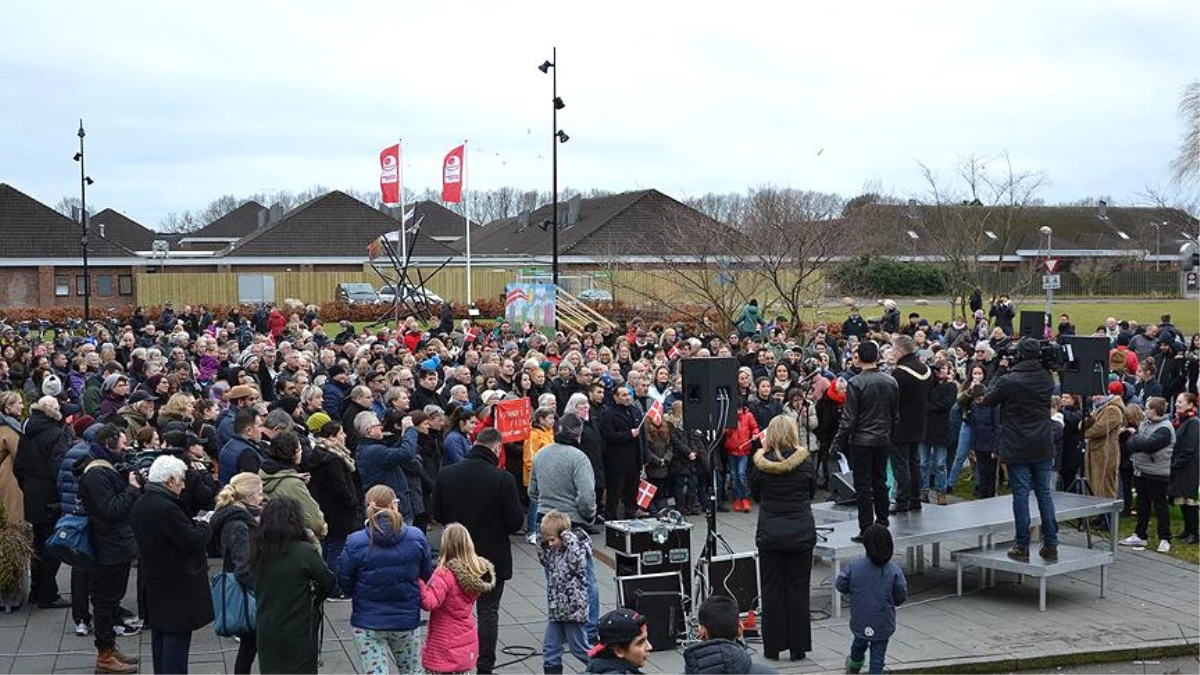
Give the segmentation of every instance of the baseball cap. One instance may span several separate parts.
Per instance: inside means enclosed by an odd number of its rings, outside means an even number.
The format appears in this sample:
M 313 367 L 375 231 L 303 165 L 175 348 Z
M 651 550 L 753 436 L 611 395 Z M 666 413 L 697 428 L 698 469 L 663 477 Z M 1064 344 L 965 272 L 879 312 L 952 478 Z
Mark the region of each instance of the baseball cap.
M 645 617 L 629 609 L 621 608 L 606 613 L 599 619 L 597 644 L 588 652 L 589 656 L 596 656 L 607 648 L 614 646 L 625 645 L 647 631 L 647 623 Z
M 138 390 L 132 394 L 128 401 L 131 404 L 136 404 L 145 401 L 154 401 L 158 398 L 144 390 Z

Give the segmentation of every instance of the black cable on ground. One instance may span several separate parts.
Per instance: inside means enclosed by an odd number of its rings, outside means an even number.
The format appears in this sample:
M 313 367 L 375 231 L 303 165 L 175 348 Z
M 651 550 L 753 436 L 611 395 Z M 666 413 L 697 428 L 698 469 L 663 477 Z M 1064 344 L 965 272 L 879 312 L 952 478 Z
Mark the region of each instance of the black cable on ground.
M 533 657 L 542 655 L 542 652 L 532 647 L 521 645 L 510 645 L 503 648 L 499 651 L 507 656 L 517 657 L 512 660 L 496 664 L 493 668 L 498 669 L 523 662 Z

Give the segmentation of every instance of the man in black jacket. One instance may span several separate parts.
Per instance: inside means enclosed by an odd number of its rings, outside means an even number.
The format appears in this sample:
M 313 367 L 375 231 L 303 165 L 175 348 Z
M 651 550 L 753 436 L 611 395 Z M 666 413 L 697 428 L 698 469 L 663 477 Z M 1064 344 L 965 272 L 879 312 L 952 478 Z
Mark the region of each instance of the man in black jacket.
M 886 463 L 894 432 L 899 423 L 898 410 L 898 386 L 892 377 L 878 371 L 879 348 L 873 340 L 861 342 L 852 361 L 863 371 L 848 381 L 845 406 L 833 447 L 849 456 L 854 475 L 860 533 L 851 539 L 856 542 L 862 542 L 862 534 L 873 523 L 888 525 L 888 498 L 886 482 Z
M 80 476 L 79 488 L 82 504 L 89 518 L 89 535 L 97 560 L 90 591 L 94 614 L 94 643 L 97 649 L 96 671 L 106 673 L 137 673 L 136 659 L 124 655 L 115 649 L 115 628 L 119 621 L 119 602 L 126 592 L 132 562 L 138 554 L 132 526 L 132 510 L 140 494 L 136 472 L 121 473 L 116 467 L 126 452 L 127 439 L 121 428 L 108 424 L 96 434 L 90 453 L 76 464 L 75 469 Z
M 918 358 L 914 340 L 905 334 L 893 339 L 893 350 L 896 360 L 892 373 L 898 387 L 898 407 L 899 423 L 894 431 L 891 453 L 891 463 L 896 486 L 895 505 L 890 513 L 897 514 L 912 510 L 921 511 L 920 489 L 921 479 L 919 455 L 919 445 L 924 439 L 926 424 L 926 410 L 928 393 L 934 382 L 932 370 Z
M 1036 497 L 1041 518 L 1043 539 L 1039 555 L 1047 561 L 1057 560 L 1058 530 L 1051 491 L 1053 483 L 1053 445 L 1050 412 L 1050 400 L 1054 386 L 1053 378 L 1039 361 L 1040 347 L 1038 341 L 1023 337 L 1017 344 L 1018 362 L 1005 374 L 993 381 L 982 401 L 983 406 L 1000 406 L 1000 422 L 995 448 L 1000 457 L 1005 460 L 1008 466 L 1016 531 L 1015 542 L 1008 552 L 1008 557 L 1021 561 L 1028 561 L 1030 539 L 1029 494 L 1031 487 Z
M 30 602 L 42 608 L 58 608 L 71 606 L 59 595 L 56 577 L 60 564 L 59 559 L 45 549 L 45 543 L 53 532 L 59 515 L 58 468 L 69 447 L 69 437 L 64 425 L 58 401 L 54 397 L 44 396 L 31 406 L 31 414 L 24 426 L 24 431 L 19 441 L 12 469 L 23 494 L 25 520 L 31 524 L 35 551 L 31 571 Z
M 498 469 L 498 461 L 503 444 L 500 432 L 492 427 L 480 431 L 470 455 L 464 460 L 444 468 L 437 477 L 429 510 L 430 517 L 443 524 L 459 522 L 469 531 L 475 544 L 477 553 L 493 563 L 496 573 L 495 588 L 479 597 L 477 606 L 480 649 L 477 664 L 477 673 L 492 673 L 494 668 L 498 630 L 498 611 L 504 588 L 504 582 L 512 578 L 512 556 L 509 535 L 518 533 L 525 520 L 515 480 L 511 473 Z
M 626 519 L 636 517 L 639 510 L 636 502 L 640 472 L 642 468 L 642 453 L 639 438 L 642 415 L 634 408 L 630 392 L 626 386 L 618 386 L 614 392 L 614 404 L 605 409 L 600 422 L 600 430 L 604 443 L 604 465 L 606 473 L 606 501 L 605 516 L 609 521 L 622 518 L 621 507 L 624 506 Z

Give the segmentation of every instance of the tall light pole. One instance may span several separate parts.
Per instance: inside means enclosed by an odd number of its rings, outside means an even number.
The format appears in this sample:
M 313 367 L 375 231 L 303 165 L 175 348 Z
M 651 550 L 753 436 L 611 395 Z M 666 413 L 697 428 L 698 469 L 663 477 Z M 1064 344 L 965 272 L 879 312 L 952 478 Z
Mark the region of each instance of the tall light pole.
M 1043 225 L 1039 230 L 1041 234 L 1045 236 L 1045 259 L 1047 262 L 1051 259 L 1052 243 L 1052 228 L 1047 225 Z M 1047 325 L 1053 325 L 1053 288 L 1046 288 L 1046 317 Z M 1048 264 L 1046 267 L 1046 274 L 1050 273 Z
M 81 199 L 80 212 L 83 279 L 83 318 L 85 323 L 90 322 L 90 280 L 88 250 L 89 245 L 88 226 L 88 214 L 86 206 L 86 188 L 94 182 L 85 172 L 84 142 L 85 132 L 81 118 L 77 134 L 79 139 L 79 150 L 74 156 L 74 160 L 79 163 L 80 171 L 80 183 Z
M 553 283 L 557 289 L 559 282 L 558 220 L 557 160 L 557 144 L 568 142 L 569 136 L 557 127 L 557 112 L 565 107 L 562 99 L 557 96 L 556 77 L 557 73 L 556 62 L 556 46 L 552 50 L 552 61 L 544 61 L 538 68 L 546 75 L 553 68 L 552 79 L 552 222 L 552 277 Z

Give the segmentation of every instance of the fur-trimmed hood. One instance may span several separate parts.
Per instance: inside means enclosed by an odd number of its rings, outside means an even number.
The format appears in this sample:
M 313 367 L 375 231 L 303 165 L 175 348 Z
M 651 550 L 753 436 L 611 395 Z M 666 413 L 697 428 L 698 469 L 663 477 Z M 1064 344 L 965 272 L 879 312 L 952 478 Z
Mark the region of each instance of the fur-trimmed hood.
M 785 457 L 776 449 L 761 448 L 754 453 L 753 460 L 755 468 L 764 473 L 778 475 L 788 474 L 800 466 L 809 456 L 809 451 L 802 446 L 797 448 L 790 454 Z
M 495 586 L 496 576 L 493 564 L 484 558 L 480 558 L 486 568 L 482 575 L 477 574 L 471 570 L 460 560 L 451 560 L 445 565 L 454 575 L 462 589 L 468 593 L 479 595 L 491 591 Z

